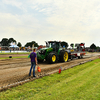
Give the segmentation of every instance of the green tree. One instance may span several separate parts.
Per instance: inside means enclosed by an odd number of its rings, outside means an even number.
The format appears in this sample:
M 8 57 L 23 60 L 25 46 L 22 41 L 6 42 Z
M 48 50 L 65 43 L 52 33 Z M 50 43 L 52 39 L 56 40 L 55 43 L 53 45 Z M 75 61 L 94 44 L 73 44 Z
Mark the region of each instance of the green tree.
M 7 38 L 3 38 L 1 42 L 1 46 L 8 46 L 9 44 L 8 43 L 8 39 Z
M 100 47 L 98 46 L 95 48 L 100 49 Z
M 17 45 L 18 47 L 22 47 L 22 45 L 19 41 Z
M 90 47 L 90 49 L 96 49 L 96 45 L 93 43 Z
M 28 47 L 29 45 L 31 48 L 34 43 L 34 47 L 38 47 L 39 46 L 38 43 L 37 43 L 34 41 L 30 42 L 29 42 L 25 44 L 25 47 Z
M 13 42 L 17 43 L 15 39 L 11 38 L 9 38 L 8 43 L 9 47 L 11 42 L 12 44 L 12 42 L 15 43 Z
M 1 40 L 0 42 L 0 47 L 1 45 Z
M 17 43 L 15 39 L 11 38 L 7 39 L 9 38 L 3 38 L 1 42 L 0 41 L 2 47 L 3 46 L 10 46 L 10 43 L 12 42 L 15 43 L 13 42 Z

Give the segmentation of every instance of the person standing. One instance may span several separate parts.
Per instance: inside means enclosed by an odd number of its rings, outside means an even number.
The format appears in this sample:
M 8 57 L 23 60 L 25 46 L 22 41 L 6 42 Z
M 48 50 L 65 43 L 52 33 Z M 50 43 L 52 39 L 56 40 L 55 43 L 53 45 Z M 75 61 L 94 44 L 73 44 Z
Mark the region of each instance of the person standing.
M 33 67 L 33 77 L 36 77 L 35 72 L 35 68 L 37 64 L 37 58 L 36 49 L 34 48 L 32 53 L 30 55 L 31 63 L 31 67 L 29 72 L 29 76 L 31 76 L 31 73 Z

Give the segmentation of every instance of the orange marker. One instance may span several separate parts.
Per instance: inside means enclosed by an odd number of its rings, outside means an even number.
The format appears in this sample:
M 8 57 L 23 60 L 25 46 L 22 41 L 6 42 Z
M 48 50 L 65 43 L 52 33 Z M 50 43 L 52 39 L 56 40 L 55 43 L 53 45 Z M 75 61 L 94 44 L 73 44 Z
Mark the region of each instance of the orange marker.
M 38 66 L 37 68 L 38 72 L 41 72 L 41 68 Z

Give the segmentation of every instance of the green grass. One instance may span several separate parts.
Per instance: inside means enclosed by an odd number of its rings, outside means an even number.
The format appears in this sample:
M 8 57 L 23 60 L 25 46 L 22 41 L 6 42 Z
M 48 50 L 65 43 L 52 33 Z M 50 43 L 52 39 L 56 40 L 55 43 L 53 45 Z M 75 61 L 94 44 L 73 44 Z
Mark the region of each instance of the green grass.
M 81 65 L 75 67 L 61 72 L 61 74 L 56 73 L 49 76 L 46 76 L 40 79 L 35 80 L 31 82 L 26 83 L 21 86 L 15 87 L 11 89 L 0 93 L 0 100 L 100 100 L 100 59 L 96 59 L 96 60 L 89 62 L 85 64 Z

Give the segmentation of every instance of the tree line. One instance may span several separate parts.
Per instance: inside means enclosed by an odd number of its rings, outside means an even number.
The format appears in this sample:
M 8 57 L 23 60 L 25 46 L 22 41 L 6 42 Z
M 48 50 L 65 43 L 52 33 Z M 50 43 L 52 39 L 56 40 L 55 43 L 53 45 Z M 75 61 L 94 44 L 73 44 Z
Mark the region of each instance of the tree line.
M 10 43 L 15 43 L 18 47 L 22 47 L 22 46 L 21 42 L 17 42 L 14 38 L 8 38 L 10 39 L 6 38 L 4 38 L 0 41 L 0 45 L 3 46 L 10 46 L 12 44 Z M 34 43 L 34 47 L 38 47 L 39 46 L 38 43 L 34 42 L 36 41 L 30 41 L 32 42 L 27 42 L 24 46 L 24 47 L 28 47 L 29 45 L 31 48 Z
M 0 41 L 0 45 L 3 46 L 10 46 L 12 44 L 10 43 L 15 43 L 18 47 L 22 47 L 22 46 L 21 42 L 17 42 L 14 38 L 8 38 L 10 39 L 6 38 L 4 38 Z M 34 47 L 38 47 L 39 46 L 38 43 L 34 42 L 36 41 L 30 41 L 32 42 L 28 42 L 23 46 L 25 47 L 29 47 L 30 46 L 31 48 L 34 43 Z M 96 46 L 94 43 L 90 45 L 90 49 L 100 49 L 100 47 Z M 64 44 L 67 48 L 69 46 L 67 42 L 66 46 L 63 42 L 62 44 Z M 73 47 L 74 47 L 74 43 L 71 43 L 70 46 Z M 75 48 L 76 46 L 78 44 L 75 44 Z

